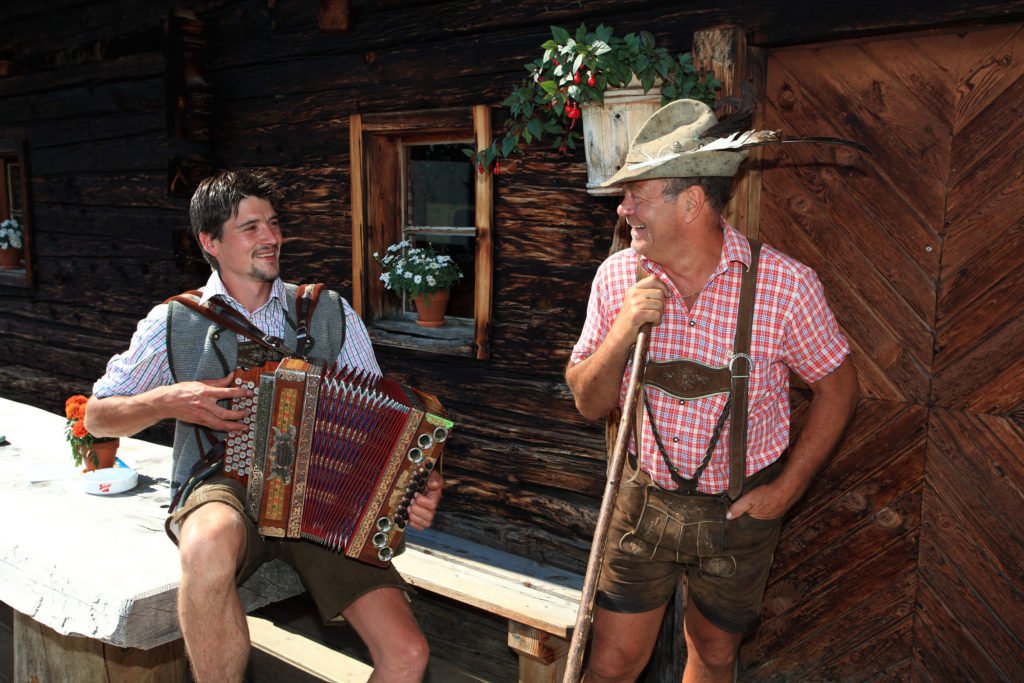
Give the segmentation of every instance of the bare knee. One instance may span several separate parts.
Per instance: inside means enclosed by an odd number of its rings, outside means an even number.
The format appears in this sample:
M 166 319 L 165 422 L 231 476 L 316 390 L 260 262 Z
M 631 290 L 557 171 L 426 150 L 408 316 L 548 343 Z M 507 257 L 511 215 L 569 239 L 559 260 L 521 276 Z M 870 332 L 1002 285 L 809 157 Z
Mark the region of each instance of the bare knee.
M 688 662 L 692 662 L 715 676 L 727 676 L 733 671 L 742 634 L 726 631 L 717 627 L 706 619 L 695 606 L 691 605 L 687 610 L 685 625 L 685 635 L 689 655 Z
M 646 665 L 650 652 L 641 652 L 633 648 L 626 648 L 615 646 L 592 648 L 588 663 L 586 679 L 587 683 L 601 683 L 617 681 L 635 681 Z
M 401 642 L 397 642 L 378 655 L 374 662 L 375 672 L 373 680 L 401 683 L 408 682 L 412 683 L 422 681 L 428 665 L 430 652 L 428 643 L 423 633 L 418 631 L 413 634 L 408 634 Z
M 206 585 L 232 585 L 245 551 L 246 533 L 245 525 L 238 512 L 228 506 L 215 503 L 210 503 L 201 507 L 186 518 L 183 524 L 179 538 L 179 556 L 181 564 L 183 582 L 200 583 Z

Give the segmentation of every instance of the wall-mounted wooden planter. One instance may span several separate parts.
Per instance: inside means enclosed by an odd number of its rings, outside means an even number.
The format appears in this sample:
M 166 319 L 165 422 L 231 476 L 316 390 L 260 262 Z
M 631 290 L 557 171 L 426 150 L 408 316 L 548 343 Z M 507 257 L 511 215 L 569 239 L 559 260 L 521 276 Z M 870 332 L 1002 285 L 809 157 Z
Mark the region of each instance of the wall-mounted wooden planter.
M 610 89 L 605 92 L 603 105 L 589 103 L 581 106 L 585 149 L 588 171 L 587 193 L 594 195 L 621 195 L 621 188 L 600 188 L 601 184 L 613 175 L 622 165 L 633 137 L 643 124 L 660 106 L 661 95 L 660 88 L 653 88 L 646 94 L 635 79 L 628 87 Z

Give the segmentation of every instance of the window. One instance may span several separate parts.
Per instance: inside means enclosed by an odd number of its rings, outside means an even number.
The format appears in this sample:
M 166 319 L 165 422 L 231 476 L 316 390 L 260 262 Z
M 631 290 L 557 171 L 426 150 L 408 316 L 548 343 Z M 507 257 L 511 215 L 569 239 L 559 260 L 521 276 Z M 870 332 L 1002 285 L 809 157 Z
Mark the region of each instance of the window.
M 31 233 L 26 160 L 26 147 L 23 141 L 0 138 L 0 220 L 15 219 L 22 225 L 22 247 L 21 258 L 16 267 L 0 269 L 0 285 L 21 286 L 31 286 Z
M 485 106 L 396 114 L 357 115 L 351 116 L 350 141 L 352 174 L 353 272 L 353 306 L 366 322 L 374 342 L 436 352 L 487 358 L 491 308 L 491 254 L 492 182 L 490 174 L 476 174 L 462 149 L 490 143 L 490 110 Z M 411 303 L 386 290 L 380 279 L 381 269 L 373 255 L 404 239 L 418 245 L 429 242 L 458 262 L 464 278 L 451 290 L 446 326 L 439 328 L 417 327 Z

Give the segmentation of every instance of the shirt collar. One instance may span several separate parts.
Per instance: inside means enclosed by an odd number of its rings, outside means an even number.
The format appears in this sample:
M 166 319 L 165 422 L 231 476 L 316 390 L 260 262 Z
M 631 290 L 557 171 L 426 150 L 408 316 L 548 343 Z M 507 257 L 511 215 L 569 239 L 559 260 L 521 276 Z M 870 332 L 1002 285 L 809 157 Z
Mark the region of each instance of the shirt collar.
M 714 275 L 727 272 L 733 262 L 739 262 L 745 269 L 750 267 L 751 259 L 751 252 L 748 240 L 727 222 L 725 218 L 721 216 L 720 223 L 724 237 L 722 257 Z
M 200 300 L 201 304 L 206 303 L 215 296 L 219 296 L 235 308 L 241 308 L 241 304 L 229 294 L 220 277 L 218 271 L 214 270 L 202 290 L 202 294 Z M 283 304 L 285 300 L 285 288 L 282 280 L 279 277 L 274 280 L 271 293 L 267 303 L 276 299 Z

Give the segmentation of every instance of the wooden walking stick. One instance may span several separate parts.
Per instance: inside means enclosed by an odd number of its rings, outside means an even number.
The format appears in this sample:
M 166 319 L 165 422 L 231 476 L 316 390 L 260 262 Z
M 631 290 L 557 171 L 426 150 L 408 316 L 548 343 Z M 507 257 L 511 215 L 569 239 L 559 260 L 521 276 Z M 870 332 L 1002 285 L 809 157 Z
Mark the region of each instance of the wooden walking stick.
M 643 324 L 638 334 L 633 354 L 633 362 L 622 413 L 608 469 L 608 476 L 596 525 L 579 607 L 571 641 L 563 683 L 578 683 L 582 673 L 582 660 L 593 617 L 594 602 L 608 534 L 618 492 L 630 436 L 633 426 L 646 363 L 651 324 Z

